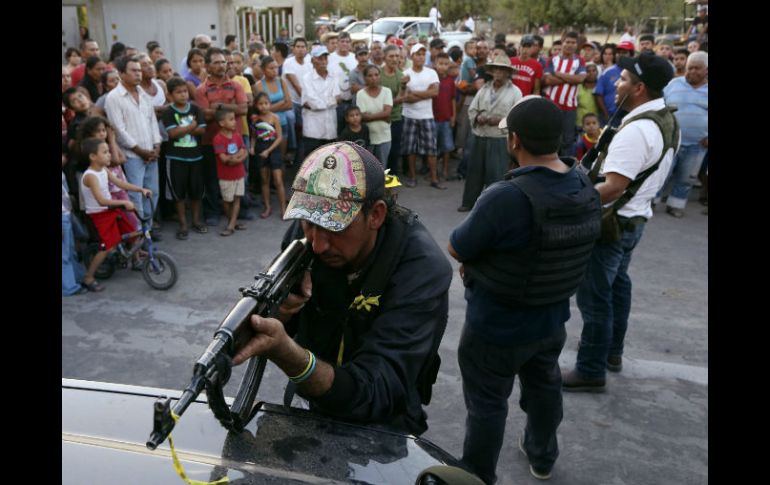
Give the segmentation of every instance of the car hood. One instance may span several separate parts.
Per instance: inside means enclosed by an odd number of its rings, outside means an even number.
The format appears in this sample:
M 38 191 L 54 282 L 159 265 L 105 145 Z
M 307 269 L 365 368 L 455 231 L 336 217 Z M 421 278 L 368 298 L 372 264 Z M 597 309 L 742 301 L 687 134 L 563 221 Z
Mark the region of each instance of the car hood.
M 218 424 L 202 395 L 186 411 L 172 433 L 177 454 L 189 478 L 204 481 L 215 480 L 227 475 L 233 483 L 245 484 L 306 483 L 347 483 L 351 481 L 367 484 L 412 483 L 423 469 L 440 464 L 458 465 L 457 460 L 426 439 L 378 428 L 337 421 L 308 411 L 260 402 L 258 413 L 242 433 L 231 433 Z M 62 484 L 106 483 L 115 484 L 165 484 L 182 483 L 172 464 L 168 439 L 152 452 L 144 446 L 152 428 L 153 404 L 158 396 L 164 395 L 176 400 L 181 392 L 162 389 L 62 379 Z

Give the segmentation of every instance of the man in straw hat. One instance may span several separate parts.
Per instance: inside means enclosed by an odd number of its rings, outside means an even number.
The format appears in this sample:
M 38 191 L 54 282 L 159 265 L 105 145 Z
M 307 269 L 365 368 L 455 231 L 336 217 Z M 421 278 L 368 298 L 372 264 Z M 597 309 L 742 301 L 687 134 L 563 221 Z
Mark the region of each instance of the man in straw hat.
M 471 126 L 475 141 L 468 162 L 467 174 L 461 204 L 457 211 L 464 212 L 470 210 L 484 187 L 502 179 L 510 164 L 510 158 L 506 149 L 506 133 L 497 126 L 522 96 L 521 90 L 510 81 L 515 71 L 508 57 L 501 55 L 485 65 L 485 71 L 492 75 L 493 79 L 482 87 L 475 96 L 468 110 Z
M 388 190 L 399 183 L 392 177 L 386 177 L 381 164 L 371 153 L 353 143 L 335 142 L 321 147 L 310 153 L 301 166 L 293 183 L 294 192 L 283 219 L 298 219 L 287 233 L 285 242 L 305 235 L 316 257 L 311 269 L 301 284 L 301 294 L 291 294 L 281 307 L 279 319 L 253 316 L 251 322 L 256 336 L 238 352 L 233 362 L 237 364 L 254 355 L 264 355 L 274 362 L 297 386 L 297 393 L 309 401 L 311 409 L 355 421 L 386 424 L 402 432 L 420 434 L 427 429 L 426 416 L 421 404 L 428 404 L 439 366 L 438 348 L 447 323 L 448 311 L 448 290 L 452 275 L 451 265 L 427 230 L 411 211 L 395 204 Z M 296 342 L 287 333 L 284 326 L 297 330 Z

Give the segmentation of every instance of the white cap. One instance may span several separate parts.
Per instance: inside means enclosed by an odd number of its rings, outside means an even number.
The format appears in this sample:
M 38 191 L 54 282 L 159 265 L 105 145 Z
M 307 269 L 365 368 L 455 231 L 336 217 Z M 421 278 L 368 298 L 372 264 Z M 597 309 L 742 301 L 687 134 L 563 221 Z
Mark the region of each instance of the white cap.
M 417 44 L 413 45 L 411 49 L 410 50 L 410 55 L 413 55 L 421 49 L 426 50 L 428 49 L 422 44 L 418 42 Z

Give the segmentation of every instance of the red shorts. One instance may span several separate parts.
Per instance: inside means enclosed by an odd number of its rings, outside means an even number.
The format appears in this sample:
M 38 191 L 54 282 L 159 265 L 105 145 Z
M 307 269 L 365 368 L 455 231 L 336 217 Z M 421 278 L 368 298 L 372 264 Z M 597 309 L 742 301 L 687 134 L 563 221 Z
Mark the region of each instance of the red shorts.
M 108 250 L 117 245 L 121 240 L 121 235 L 136 231 L 129 220 L 126 213 L 121 208 L 111 208 L 101 212 L 88 214 L 96 228 L 104 248 Z

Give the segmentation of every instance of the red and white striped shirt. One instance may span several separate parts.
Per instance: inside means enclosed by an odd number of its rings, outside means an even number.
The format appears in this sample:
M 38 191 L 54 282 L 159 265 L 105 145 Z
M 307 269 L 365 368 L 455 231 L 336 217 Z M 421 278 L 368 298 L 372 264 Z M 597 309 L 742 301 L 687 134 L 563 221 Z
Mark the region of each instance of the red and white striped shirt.
M 546 87 L 544 92 L 546 97 L 552 100 L 561 110 L 575 110 L 577 107 L 577 94 L 578 84 L 569 84 L 565 83 Z M 585 67 L 585 63 L 581 57 L 576 54 L 569 58 L 565 58 L 561 56 L 555 56 L 551 58 L 544 72 L 546 74 L 552 74 L 556 72 L 566 73 L 571 75 L 580 74 L 586 71 Z

